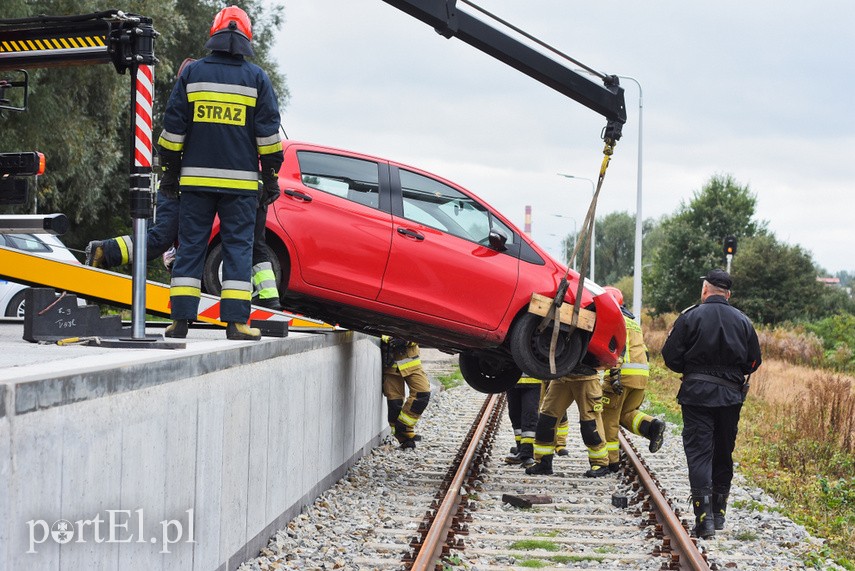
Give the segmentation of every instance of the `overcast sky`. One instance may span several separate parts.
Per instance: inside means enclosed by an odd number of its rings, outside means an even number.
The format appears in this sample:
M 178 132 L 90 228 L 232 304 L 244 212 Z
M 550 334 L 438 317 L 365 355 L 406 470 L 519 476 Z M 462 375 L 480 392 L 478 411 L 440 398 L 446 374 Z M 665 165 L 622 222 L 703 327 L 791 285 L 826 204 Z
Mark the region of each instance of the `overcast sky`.
M 757 195 L 757 218 L 766 221 L 779 240 L 805 248 L 827 271 L 855 271 L 855 58 L 855 3 L 846 0 L 788 3 L 770 0 L 702 2 L 655 1 L 479 0 L 478 4 L 599 72 L 635 77 L 643 88 L 642 177 L 644 219 L 672 213 L 715 174 L 729 174 Z M 533 206 L 533 239 L 557 256 L 560 238 L 582 222 L 591 195 L 591 183 L 557 176 L 558 172 L 596 179 L 602 158 L 601 131 L 605 118 L 455 38 L 447 40 L 422 23 L 380 0 L 284 0 L 286 21 L 276 52 L 293 97 L 282 118 L 289 138 L 364 152 L 416 166 L 454 181 L 471 190 L 523 228 L 525 205 Z M 639 93 L 633 81 L 623 81 L 629 118 L 609 166 L 598 209 L 598 216 L 617 211 L 636 213 Z

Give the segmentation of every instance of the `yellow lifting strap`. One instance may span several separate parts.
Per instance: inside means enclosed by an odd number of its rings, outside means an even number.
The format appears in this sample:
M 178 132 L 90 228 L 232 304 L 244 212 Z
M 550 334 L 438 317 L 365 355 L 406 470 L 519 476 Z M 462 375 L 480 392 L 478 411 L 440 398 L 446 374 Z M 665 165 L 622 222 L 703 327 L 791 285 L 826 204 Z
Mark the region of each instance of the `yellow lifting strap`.
M 570 326 L 571 333 L 577 326 L 585 277 L 589 268 L 590 258 L 590 249 L 587 245 L 592 237 L 595 220 L 596 206 L 604 179 L 616 142 L 609 138 L 605 139 L 604 155 L 598 178 L 598 183 L 582 226 L 581 240 L 577 240 L 571 259 L 575 258 L 582 244 L 586 244 L 581 265 L 579 282 L 577 287 Z M 559 292 L 553 300 L 552 306 L 544 320 L 544 325 L 551 318 L 553 323 L 549 355 L 550 373 L 556 374 L 555 354 L 560 326 L 560 308 L 563 303 L 565 291 L 559 285 Z M 566 284 L 570 269 L 569 263 L 561 284 Z

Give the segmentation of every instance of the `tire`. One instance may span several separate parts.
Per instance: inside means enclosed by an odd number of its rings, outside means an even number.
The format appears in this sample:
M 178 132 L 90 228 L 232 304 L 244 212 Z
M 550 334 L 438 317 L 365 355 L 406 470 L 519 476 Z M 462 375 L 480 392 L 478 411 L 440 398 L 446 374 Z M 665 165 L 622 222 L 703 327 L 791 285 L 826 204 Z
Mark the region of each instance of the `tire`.
M 24 289 L 14 295 L 7 306 L 5 312 L 5 317 L 14 317 L 23 318 L 25 315 L 25 295 L 27 290 Z
M 209 294 L 219 296 L 222 289 L 222 244 L 218 243 L 208 253 L 203 271 L 203 291 Z M 276 279 L 277 287 L 281 295 L 283 291 L 282 282 L 282 270 L 280 260 L 273 250 L 267 244 L 265 245 Z
M 459 365 L 461 373 L 468 385 L 480 393 L 491 394 L 502 393 L 514 386 L 521 376 L 522 372 L 511 359 L 504 358 L 500 356 L 476 351 L 468 351 L 459 353 Z
M 585 355 L 590 337 L 590 332 L 578 329 L 571 334 L 563 330 L 559 332 L 555 354 L 556 373 L 550 373 L 549 355 L 552 332 L 552 323 L 539 335 L 536 330 L 543 318 L 528 312 L 517 319 L 511 330 L 509 344 L 513 358 L 517 366 L 528 375 L 536 379 L 547 380 L 555 379 L 567 375 L 582 359 Z

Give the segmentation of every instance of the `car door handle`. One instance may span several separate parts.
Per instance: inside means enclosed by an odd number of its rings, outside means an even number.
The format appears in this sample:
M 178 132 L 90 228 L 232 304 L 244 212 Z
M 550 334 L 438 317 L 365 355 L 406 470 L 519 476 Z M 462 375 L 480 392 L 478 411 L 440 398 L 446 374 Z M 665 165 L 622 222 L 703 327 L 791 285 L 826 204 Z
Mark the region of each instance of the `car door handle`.
M 402 227 L 398 227 L 397 232 L 402 235 L 408 237 L 413 238 L 418 241 L 424 240 L 424 236 L 421 234 L 412 230 L 407 229 Z
M 311 202 L 312 198 L 311 196 L 302 192 L 292 189 L 285 188 L 283 192 L 287 195 L 298 200 L 306 202 Z

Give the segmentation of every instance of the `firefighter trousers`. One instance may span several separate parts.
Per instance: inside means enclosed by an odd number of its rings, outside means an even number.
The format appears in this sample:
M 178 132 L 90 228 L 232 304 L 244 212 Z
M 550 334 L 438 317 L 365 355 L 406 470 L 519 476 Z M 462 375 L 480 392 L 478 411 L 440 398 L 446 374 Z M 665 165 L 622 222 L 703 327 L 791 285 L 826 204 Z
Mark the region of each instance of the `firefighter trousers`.
M 390 427 L 398 440 L 415 437 L 415 426 L 426 408 L 430 398 L 431 390 L 430 383 L 421 365 L 414 367 L 408 371 L 406 376 L 402 375 L 397 365 L 384 368 L 383 377 L 383 393 L 387 400 L 387 416 Z
M 219 215 L 222 250 L 222 287 L 220 309 L 220 321 L 246 323 L 250 316 L 252 252 L 255 216 L 258 205 L 258 194 L 231 194 L 209 191 L 186 191 L 181 193 L 179 221 L 179 244 L 173 269 L 171 289 L 172 319 L 177 320 L 193 320 L 197 318 L 201 289 L 201 282 L 210 235 L 215 215 Z
M 580 430 L 583 441 L 587 449 L 590 466 L 605 466 L 609 463 L 601 416 L 603 392 L 597 376 L 581 376 L 579 377 L 566 377 L 550 382 L 540 410 L 535 443 L 535 459 L 553 454 L 555 450 L 556 430 L 559 420 L 566 412 L 569 406 L 575 402 L 578 408 L 580 419 Z
M 619 446 L 618 433 L 620 425 L 635 434 L 648 437 L 650 425 L 653 420 L 651 416 L 645 414 L 639 410 L 645 395 L 645 389 L 624 387 L 623 393 L 619 395 L 613 392 L 609 384 L 605 383 L 603 387 L 603 395 L 602 422 L 608 450 L 609 464 L 619 463 Z

